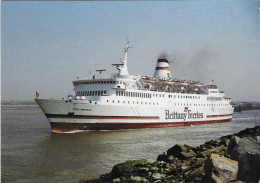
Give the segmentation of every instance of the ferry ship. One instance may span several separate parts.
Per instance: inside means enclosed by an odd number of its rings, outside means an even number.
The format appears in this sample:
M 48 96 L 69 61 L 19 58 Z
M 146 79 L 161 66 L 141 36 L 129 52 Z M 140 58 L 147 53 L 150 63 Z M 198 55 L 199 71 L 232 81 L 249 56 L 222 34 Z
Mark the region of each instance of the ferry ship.
M 224 92 L 219 90 L 212 80 L 206 87 L 202 82 L 194 81 L 189 81 L 172 78 L 168 59 L 158 59 L 153 77 L 128 74 L 127 59 L 129 47 L 129 41 L 127 41 L 124 51 L 124 58 L 120 64 L 112 64 L 119 72 L 112 77 L 101 79 L 93 77 L 86 79 L 82 79 L 78 78 L 73 82 L 75 94 L 69 96 L 65 99 L 38 99 L 39 95 L 36 91 L 36 98 L 35 100 L 47 118 L 52 128 L 53 132 L 65 132 L 83 130 L 107 130 L 124 129 L 147 128 L 156 128 L 197 125 L 202 124 L 225 122 L 232 120 L 233 109 L 230 98 L 226 98 Z M 106 70 L 96 70 L 101 73 Z

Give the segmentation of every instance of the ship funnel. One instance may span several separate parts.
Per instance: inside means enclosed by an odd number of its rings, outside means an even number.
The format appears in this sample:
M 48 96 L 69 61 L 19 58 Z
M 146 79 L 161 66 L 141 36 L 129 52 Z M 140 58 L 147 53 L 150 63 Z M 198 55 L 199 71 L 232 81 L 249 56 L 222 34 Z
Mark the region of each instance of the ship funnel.
M 164 59 L 159 59 L 158 58 L 157 63 L 155 70 L 154 75 L 153 77 L 155 78 L 167 80 L 171 78 L 170 67 L 169 69 L 169 64 L 168 60 Z

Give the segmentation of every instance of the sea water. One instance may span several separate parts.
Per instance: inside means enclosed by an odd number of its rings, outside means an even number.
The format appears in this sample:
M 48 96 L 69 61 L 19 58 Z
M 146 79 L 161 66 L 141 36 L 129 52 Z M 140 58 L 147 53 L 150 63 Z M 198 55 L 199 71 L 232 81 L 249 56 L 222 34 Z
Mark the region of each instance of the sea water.
M 145 158 L 156 160 L 157 156 L 176 144 L 186 144 L 192 146 L 196 146 L 213 139 L 238 132 L 244 129 L 253 127 L 260 124 L 260 110 L 244 111 L 241 113 L 234 113 L 232 121 L 224 123 L 199 125 L 184 127 L 178 127 L 150 129 L 119 130 L 109 131 L 92 131 L 72 133 L 53 133 L 47 119 L 37 106 L 2 106 L 1 134 L 2 134 L 1 156 L 2 162 L 1 171 L 1 176 L 2 182 L 77 182 L 81 180 L 94 178 L 101 174 L 107 173 L 111 171 L 113 166 L 124 161 L 129 160 Z

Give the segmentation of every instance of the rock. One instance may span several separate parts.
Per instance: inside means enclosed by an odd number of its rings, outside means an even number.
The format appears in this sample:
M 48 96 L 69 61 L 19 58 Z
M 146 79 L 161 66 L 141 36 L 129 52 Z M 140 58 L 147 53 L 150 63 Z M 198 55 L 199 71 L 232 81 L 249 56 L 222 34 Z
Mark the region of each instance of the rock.
M 162 181 L 161 180 L 157 180 L 152 183 L 162 183 Z
M 156 173 L 152 175 L 153 180 L 160 180 L 164 178 L 166 176 L 164 174 Z
M 211 148 L 212 149 L 208 149 L 197 154 L 199 155 L 196 157 L 205 158 L 203 157 L 208 157 L 211 155 L 209 154 L 215 153 L 220 154 L 224 154 L 224 150 L 226 149 L 224 145 L 220 145 L 222 146 Z
M 236 180 L 238 171 L 238 162 L 218 155 L 213 153 L 208 159 L 205 163 L 204 167 L 206 175 L 206 178 L 207 176 L 208 180 L 213 179 L 215 182 L 220 183 L 226 183 L 232 180 Z
M 248 137 L 242 138 L 234 137 L 236 138 L 231 139 L 230 143 L 227 150 L 227 155 L 229 155 L 231 159 L 236 160 L 238 161 L 239 165 L 238 175 L 238 179 L 247 182 L 257 182 L 260 178 L 260 143 Z M 242 133 L 241 132 L 241 136 L 245 136 L 246 132 Z
M 188 176 L 189 180 L 192 181 L 196 182 L 200 182 L 202 178 L 205 174 L 205 171 L 203 166 L 200 167 L 190 172 L 190 174 Z
M 150 167 L 150 171 L 154 173 L 154 172 L 158 172 L 158 168 L 156 167 Z
M 169 157 L 168 155 L 168 160 L 166 160 L 170 163 L 174 163 L 175 161 L 175 160 L 174 156 L 170 155 Z
M 150 170 L 149 169 L 148 167 L 139 167 L 138 170 L 138 172 L 142 173 L 146 173 Z
M 117 177 L 121 176 L 125 174 L 128 174 L 134 171 L 136 171 L 136 166 L 143 166 L 151 163 L 151 160 L 145 159 L 141 159 L 143 160 L 130 160 L 123 163 L 118 164 L 113 167 L 112 172 L 112 177 Z
M 185 152 L 187 151 L 187 147 L 182 145 L 177 145 L 179 144 L 176 145 L 171 148 L 167 150 L 167 155 L 171 155 L 175 156 L 176 153 Z
M 197 155 L 196 154 L 192 149 L 193 148 L 186 145 L 185 146 L 181 145 L 178 145 L 178 144 L 176 145 L 171 148 L 167 150 L 167 155 L 172 155 L 177 158 L 182 160 L 186 160 Z
M 157 161 L 162 161 L 167 162 L 168 160 L 168 155 L 162 154 L 160 154 L 159 156 L 158 154 Z
M 239 161 L 238 159 L 239 164 L 238 175 L 238 179 L 247 182 L 258 182 L 260 179 L 260 151 L 256 152 L 251 154 L 252 153 L 249 153 L 243 154 L 239 156 Z
M 240 138 L 236 136 L 235 137 L 231 139 L 229 143 L 226 151 L 226 155 L 229 156 L 231 155 L 234 150 L 235 147 L 239 144 L 240 140 Z
M 185 165 L 185 164 L 182 164 L 181 168 L 183 172 L 184 170 L 184 172 L 190 167 Z
M 115 178 L 117 179 L 113 179 L 112 182 L 115 183 L 120 183 L 120 178 Z
M 259 144 L 260 142 L 260 136 L 256 136 L 256 140 Z
M 131 181 L 134 182 L 139 182 L 143 179 L 141 177 L 137 176 L 131 176 Z

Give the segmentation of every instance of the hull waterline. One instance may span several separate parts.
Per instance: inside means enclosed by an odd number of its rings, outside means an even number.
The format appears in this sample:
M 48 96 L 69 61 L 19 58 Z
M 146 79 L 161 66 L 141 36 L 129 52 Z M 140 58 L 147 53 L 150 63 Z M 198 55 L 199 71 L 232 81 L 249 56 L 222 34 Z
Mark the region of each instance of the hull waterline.
M 50 124 L 53 132 L 57 132 L 59 133 L 82 130 L 84 131 L 91 130 L 110 130 L 127 129 L 131 129 L 152 128 L 156 128 L 177 127 L 184 126 L 199 125 L 217 123 L 228 122 L 232 120 L 232 118 L 228 119 L 216 120 L 203 121 L 183 122 L 173 122 L 161 123 L 163 122 L 157 123 L 95 123 L 97 124 L 89 123 L 70 123 L 50 122 Z

